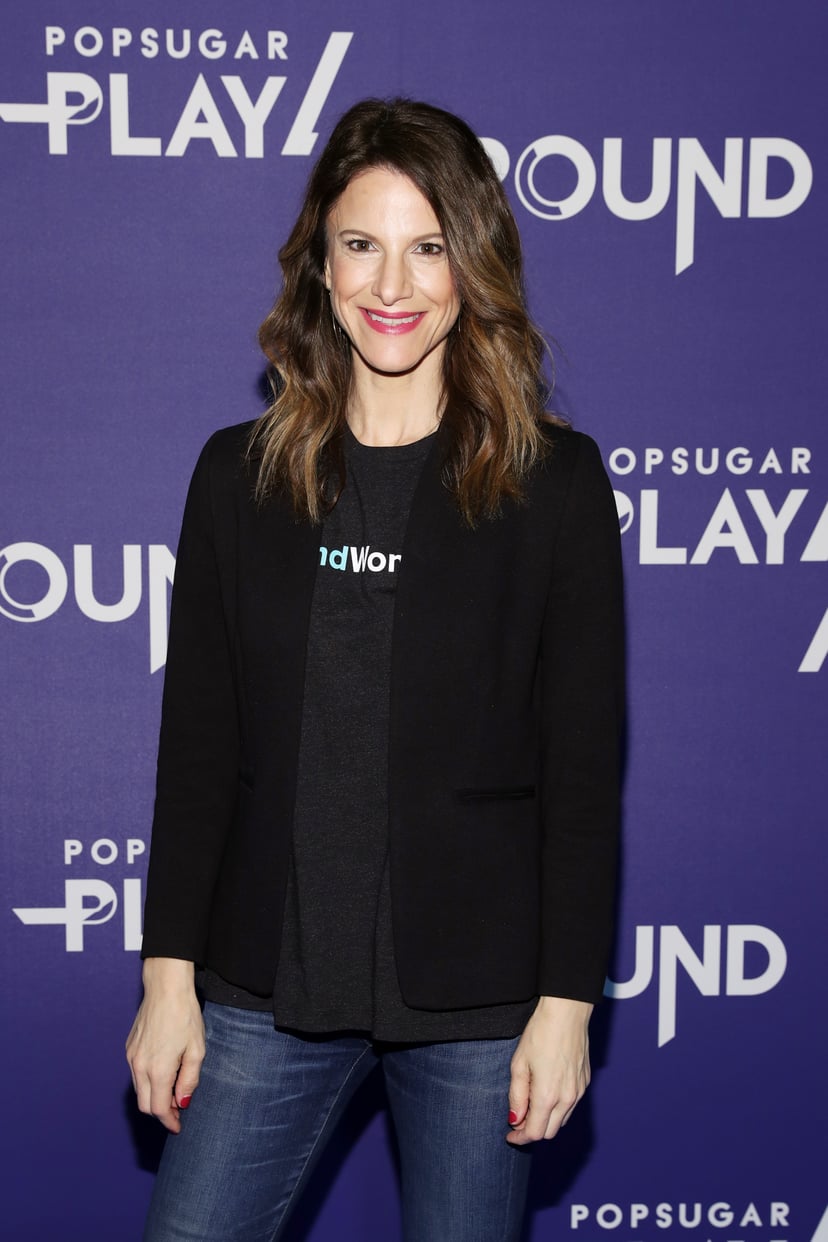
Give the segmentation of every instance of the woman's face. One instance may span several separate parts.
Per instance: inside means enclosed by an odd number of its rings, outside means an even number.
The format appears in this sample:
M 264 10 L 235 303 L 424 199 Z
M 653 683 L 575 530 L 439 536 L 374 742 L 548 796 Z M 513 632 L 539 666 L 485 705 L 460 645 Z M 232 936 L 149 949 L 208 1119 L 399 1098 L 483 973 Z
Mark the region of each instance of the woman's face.
M 330 292 L 333 313 L 352 343 L 357 358 L 372 371 L 388 374 L 402 374 L 420 367 L 428 358 L 427 369 L 438 375 L 445 339 L 457 319 L 460 306 L 438 221 L 426 198 L 405 175 L 383 168 L 373 168 L 353 178 L 328 216 L 325 282 Z

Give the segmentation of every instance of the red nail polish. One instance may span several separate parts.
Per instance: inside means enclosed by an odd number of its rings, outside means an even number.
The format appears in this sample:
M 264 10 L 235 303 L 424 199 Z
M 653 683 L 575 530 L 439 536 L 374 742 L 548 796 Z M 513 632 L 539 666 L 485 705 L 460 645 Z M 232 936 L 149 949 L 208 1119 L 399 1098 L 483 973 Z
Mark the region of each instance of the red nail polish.
M 187 1109 L 191 1101 L 192 1097 L 191 1095 L 187 1095 L 182 1097 L 179 1101 L 179 1109 Z
M 515 1125 L 518 1119 L 517 1114 L 514 1110 L 509 1110 L 508 1119 L 510 1125 Z

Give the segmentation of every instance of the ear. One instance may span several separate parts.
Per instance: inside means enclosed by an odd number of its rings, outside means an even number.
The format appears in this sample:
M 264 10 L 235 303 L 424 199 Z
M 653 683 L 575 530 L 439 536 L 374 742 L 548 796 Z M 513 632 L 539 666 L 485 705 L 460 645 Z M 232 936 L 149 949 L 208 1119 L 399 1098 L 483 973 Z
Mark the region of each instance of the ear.
M 329 259 L 326 257 L 323 270 L 323 276 L 326 289 L 330 292 L 331 288 L 331 276 Z

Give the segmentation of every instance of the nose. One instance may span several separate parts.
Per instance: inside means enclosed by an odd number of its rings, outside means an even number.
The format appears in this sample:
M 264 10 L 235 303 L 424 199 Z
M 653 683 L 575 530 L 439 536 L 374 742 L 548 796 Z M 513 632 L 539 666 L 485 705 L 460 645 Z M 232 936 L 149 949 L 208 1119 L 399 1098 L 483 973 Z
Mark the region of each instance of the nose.
M 371 292 L 386 306 L 390 307 L 395 303 L 412 295 L 413 287 L 405 253 L 391 253 L 387 252 L 382 255 L 377 267 Z

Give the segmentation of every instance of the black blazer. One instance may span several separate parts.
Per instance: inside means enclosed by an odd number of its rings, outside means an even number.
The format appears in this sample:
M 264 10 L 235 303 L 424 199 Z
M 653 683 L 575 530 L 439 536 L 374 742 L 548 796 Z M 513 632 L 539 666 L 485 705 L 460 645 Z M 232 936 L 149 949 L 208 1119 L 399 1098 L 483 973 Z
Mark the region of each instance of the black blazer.
M 549 427 L 550 457 L 531 475 L 525 504 L 506 503 L 503 515 L 469 530 L 440 479 L 441 448 L 438 434 L 414 496 L 398 574 L 392 653 L 389 759 L 390 854 L 394 948 L 402 994 L 409 1007 L 437 1010 L 511 1002 L 542 994 L 597 1000 L 602 991 L 610 938 L 619 796 L 619 738 L 622 710 L 622 602 L 618 522 L 612 492 L 594 441 L 572 431 Z M 278 960 L 298 763 L 306 640 L 321 530 L 297 519 L 282 498 L 257 507 L 243 456 L 250 424 L 216 432 L 200 455 L 189 492 L 177 554 L 142 955 L 193 959 L 252 992 L 270 994 Z

